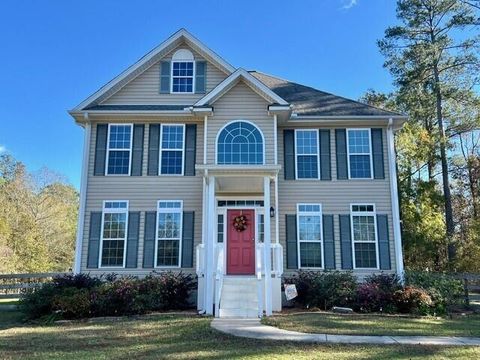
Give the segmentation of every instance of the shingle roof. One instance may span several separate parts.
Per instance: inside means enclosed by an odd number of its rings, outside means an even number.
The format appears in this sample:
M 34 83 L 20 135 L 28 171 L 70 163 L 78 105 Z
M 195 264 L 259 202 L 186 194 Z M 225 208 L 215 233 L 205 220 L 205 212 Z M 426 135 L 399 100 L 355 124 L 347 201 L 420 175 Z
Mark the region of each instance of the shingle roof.
M 402 114 L 374 107 L 363 103 L 312 88 L 307 86 L 292 82 L 256 71 L 249 71 L 252 75 L 262 82 L 277 94 L 293 106 L 293 111 L 299 115 L 336 116 L 404 116 Z
M 179 111 L 184 110 L 184 108 L 191 106 L 189 105 L 96 105 L 85 108 L 84 110 L 103 111 Z

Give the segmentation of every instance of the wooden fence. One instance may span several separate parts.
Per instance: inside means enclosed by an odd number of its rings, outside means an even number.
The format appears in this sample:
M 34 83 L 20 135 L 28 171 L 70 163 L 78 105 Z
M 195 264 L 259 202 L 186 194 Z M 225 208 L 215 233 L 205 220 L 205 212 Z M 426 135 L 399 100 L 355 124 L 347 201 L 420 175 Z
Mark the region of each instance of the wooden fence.
M 465 304 L 468 305 L 470 304 L 470 298 L 472 293 L 479 294 L 480 292 L 480 274 L 466 273 L 458 273 L 450 275 L 455 278 L 463 281 L 464 289 L 464 296 Z
M 35 273 L 13 274 L 0 274 L 0 299 L 17 298 L 24 292 L 29 289 L 35 288 L 46 282 L 50 281 L 54 277 L 64 275 L 70 273 L 62 272 L 56 273 Z

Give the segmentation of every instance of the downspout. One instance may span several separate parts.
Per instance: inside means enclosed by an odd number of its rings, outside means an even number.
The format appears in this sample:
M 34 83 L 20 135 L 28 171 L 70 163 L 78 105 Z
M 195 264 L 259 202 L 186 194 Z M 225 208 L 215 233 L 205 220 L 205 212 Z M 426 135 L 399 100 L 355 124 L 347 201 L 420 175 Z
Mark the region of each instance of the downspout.
M 391 195 L 393 225 L 396 262 L 396 272 L 403 284 L 404 281 L 404 269 L 403 256 L 401 232 L 400 221 L 399 199 L 398 194 L 397 174 L 396 163 L 396 158 L 393 125 L 393 120 L 391 117 L 388 122 L 387 133 L 389 167 Z
M 91 132 L 91 126 L 88 114 L 87 111 L 84 115 L 85 121 L 86 119 L 83 149 L 83 154 L 80 187 L 80 197 L 77 230 L 76 243 L 75 250 L 74 273 L 77 274 L 81 272 L 81 260 L 83 244 L 86 199 L 88 177 L 89 159 L 89 151 Z

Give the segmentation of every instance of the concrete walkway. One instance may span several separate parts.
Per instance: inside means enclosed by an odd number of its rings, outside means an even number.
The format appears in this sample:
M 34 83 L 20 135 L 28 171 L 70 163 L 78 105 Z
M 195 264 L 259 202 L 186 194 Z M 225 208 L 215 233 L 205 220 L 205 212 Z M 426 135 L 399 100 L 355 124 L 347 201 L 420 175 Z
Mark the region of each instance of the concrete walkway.
M 345 335 L 311 334 L 285 330 L 274 327 L 261 324 L 259 319 L 215 318 L 210 325 L 215 329 L 228 334 L 241 337 L 251 338 L 265 340 L 276 340 L 305 342 L 328 343 L 367 344 L 398 344 L 421 345 L 445 345 L 452 346 L 465 345 L 480 346 L 480 338 L 468 337 L 448 337 L 426 336 L 365 336 Z

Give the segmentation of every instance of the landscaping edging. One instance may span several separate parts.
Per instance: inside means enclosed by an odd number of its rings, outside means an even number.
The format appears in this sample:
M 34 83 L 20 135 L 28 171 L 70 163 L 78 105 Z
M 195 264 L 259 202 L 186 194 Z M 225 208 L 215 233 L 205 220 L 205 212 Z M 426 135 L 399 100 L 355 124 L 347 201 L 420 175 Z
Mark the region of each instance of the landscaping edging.
M 379 336 L 371 335 L 367 336 L 345 335 L 313 334 L 299 332 L 280 329 L 275 327 L 261 324 L 259 319 L 215 318 L 211 323 L 211 327 L 221 332 L 236 336 L 264 340 L 306 342 L 325 343 L 364 344 L 382 344 L 387 345 L 398 344 L 421 345 L 463 346 L 480 346 L 480 338 L 472 337 L 453 337 L 421 336 Z

